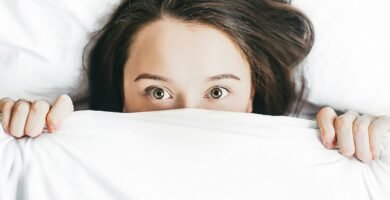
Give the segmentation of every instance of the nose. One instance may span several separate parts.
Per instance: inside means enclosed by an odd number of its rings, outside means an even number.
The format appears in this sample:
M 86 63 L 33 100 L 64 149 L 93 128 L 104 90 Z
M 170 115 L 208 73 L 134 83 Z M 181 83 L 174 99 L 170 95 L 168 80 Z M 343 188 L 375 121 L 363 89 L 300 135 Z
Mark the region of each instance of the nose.
M 184 99 L 180 101 L 177 108 L 201 108 L 201 104 L 199 100 L 195 99 Z

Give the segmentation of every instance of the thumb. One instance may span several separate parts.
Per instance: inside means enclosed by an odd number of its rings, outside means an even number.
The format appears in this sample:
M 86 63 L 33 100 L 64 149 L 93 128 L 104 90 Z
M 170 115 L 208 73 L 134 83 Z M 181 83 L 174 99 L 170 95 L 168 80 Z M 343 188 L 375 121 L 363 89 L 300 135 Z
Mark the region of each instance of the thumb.
M 47 127 L 49 132 L 55 132 L 61 125 L 62 121 L 74 111 L 74 108 L 73 103 L 71 99 L 68 95 L 60 95 L 56 100 L 49 112 L 46 118 Z
M 331 149 L 335 148 L 336 140 L 336 135 L 334 126 L 334 122 L 337 117 L 336 113 L 333 109 L 329 107 L 325 107 L 320 110 L 317 115 L 317 122 L 321 133 L 321 137 L 322 141 L 327 148 Z

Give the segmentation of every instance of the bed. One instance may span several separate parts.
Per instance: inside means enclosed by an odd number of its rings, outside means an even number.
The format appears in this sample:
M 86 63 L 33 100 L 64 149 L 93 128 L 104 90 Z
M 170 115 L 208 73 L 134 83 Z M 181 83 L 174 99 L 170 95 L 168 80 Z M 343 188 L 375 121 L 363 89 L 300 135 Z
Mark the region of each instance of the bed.
M 126 114 L 90 111 L 75 111 L 64 123 L 61 129 L 55 134 L 46 133 L 37 138 L 13 139 L 0 128 L 0 200 L 91 199 L 245 199 L 321 199 L 390 200 L 390 134 L 385 135 L 381 159 L 365 165 L 356 159 L 343 157 L 337 150 L 327 150 L 321 143 L 314 116 L 320 106 L 329 106 L 341 111 L 351 110 L 374 115 L 390 115 L 390 106 L 388 54 L 390 50 L 390 28 L 386 25 L 390 16 L 389 1 L 379 0 L 365 1 L 341 0 L 293 0 L 292 3 L 302 10 L 312 19 L 316 33 L 316 40 L 312 51 L 297 71 L 297 75 L 305 75 L 309 92 L 306 102 L 312 109 L 305 110 L 300 117 L 309 116 L 303 119 L 286 116 L 272 116 L 193 109 L 186 109 Z M 2 0 L 0 6 L 0 97 L 23 98 L 27 100 L 43 99 L 52 102 L 61 94 L 69 94 L 79 109 L 87 96 L 87 85 L 82 53 L 92 33 L 101 27 L 121 0 Z

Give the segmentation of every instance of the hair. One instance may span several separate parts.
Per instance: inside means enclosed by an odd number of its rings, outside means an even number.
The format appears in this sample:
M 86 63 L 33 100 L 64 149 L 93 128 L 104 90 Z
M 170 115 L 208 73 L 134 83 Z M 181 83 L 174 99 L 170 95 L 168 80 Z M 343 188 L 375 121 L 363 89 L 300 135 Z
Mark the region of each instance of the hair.
M 242 51 L 251 67 L 251 73 L 252 81 L 255 87 L 255 96 L 253 102 L 253 112 L 261 114 L 280 115 L 289 111 L 296 100 L 301 101 L 304 95 L 304 79 L 302 79 L 301 88 L 298 92 L 293 73 L 294 69 L 300 64 L 311 50 L 314 39 L 313 27 L 309 19 L 301 12 L 292 6 L 289 1 L 283 0 L 124 0 L 113 14 L 106 25 L 92 37 L 89 45 L 93 43 L 87 59 L 87 63 L 90 91 L 90 109 L 106 111 L 122 112 L 124 99 L 123 78 L 124 66 L 129 54 L 129 50 L 136 34 L 143 27 L 165 16 L 171 17 L 186 23 L 195 23 L 211 26 L 227 34 Z

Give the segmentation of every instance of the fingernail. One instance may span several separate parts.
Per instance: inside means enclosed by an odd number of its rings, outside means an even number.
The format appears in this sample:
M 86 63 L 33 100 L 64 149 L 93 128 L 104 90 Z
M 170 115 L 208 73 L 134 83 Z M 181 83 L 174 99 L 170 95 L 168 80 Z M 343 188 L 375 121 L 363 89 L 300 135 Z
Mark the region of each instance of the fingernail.
M 328 141 L 324 141 L 324 143 L 325 147 L 329 149 L 332 148 L 332 144 Z
M 329 148 L 329 143 L 326 141 L 325 140 L 324 144 L 326 148 Z

